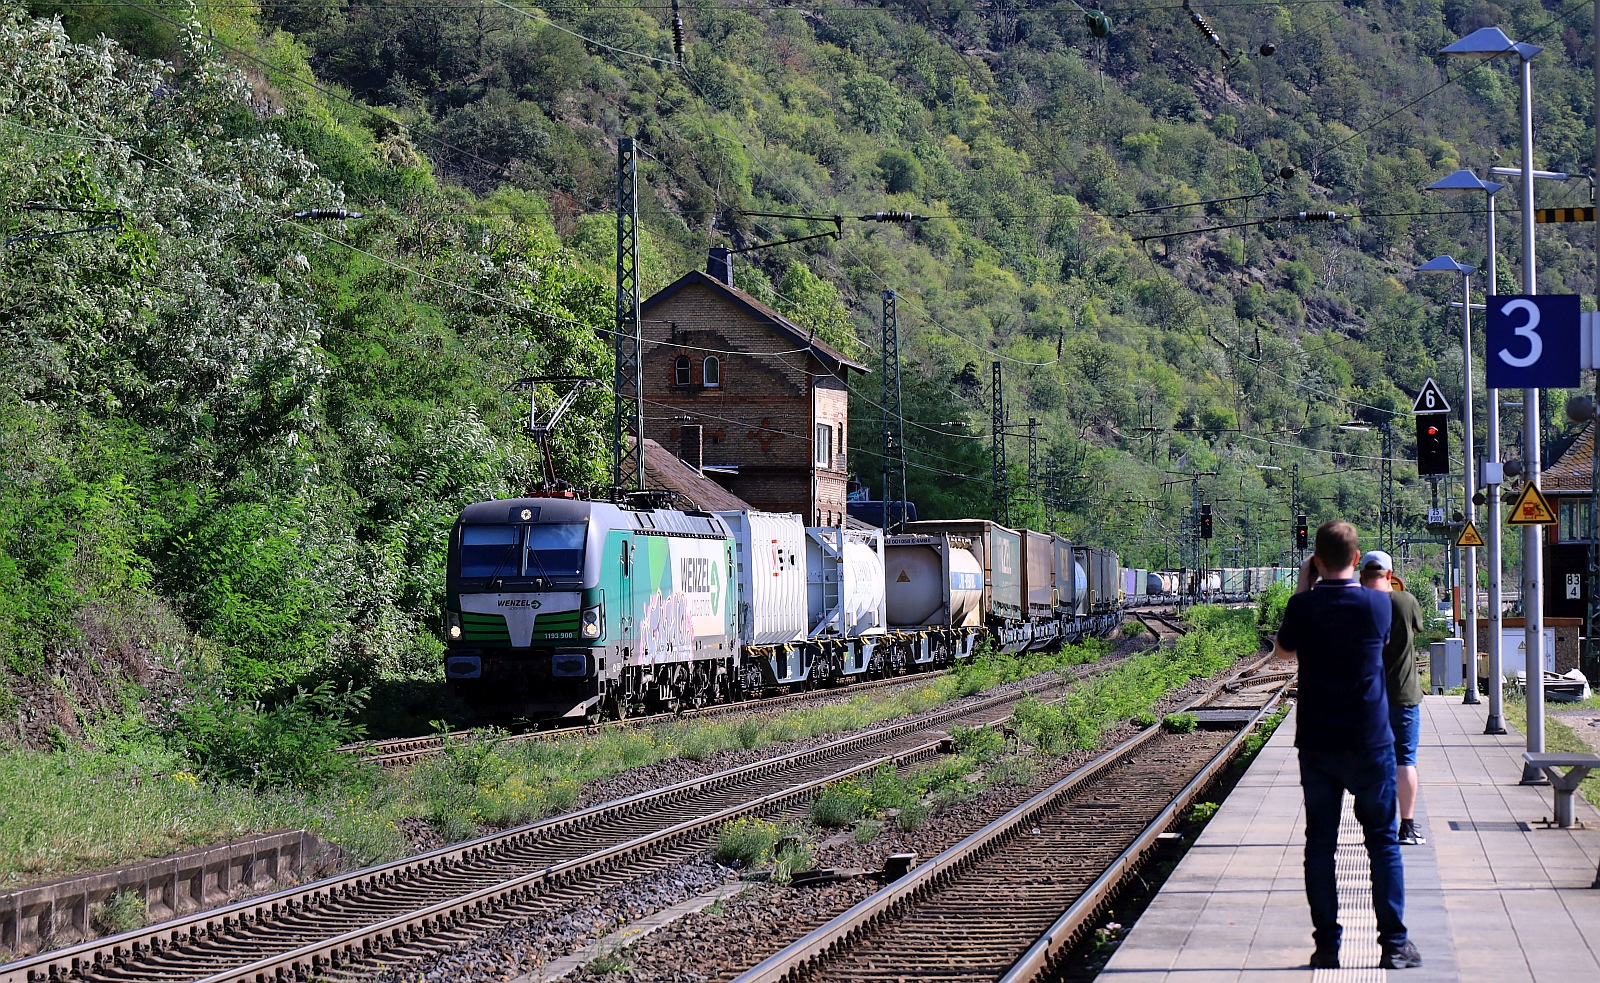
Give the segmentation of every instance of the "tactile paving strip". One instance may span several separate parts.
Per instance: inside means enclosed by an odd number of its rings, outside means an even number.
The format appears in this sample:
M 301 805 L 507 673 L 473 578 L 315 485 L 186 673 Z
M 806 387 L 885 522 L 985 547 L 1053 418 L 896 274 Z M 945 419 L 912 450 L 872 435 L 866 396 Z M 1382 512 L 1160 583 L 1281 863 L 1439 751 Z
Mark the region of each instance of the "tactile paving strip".
M 1353 798 L 1346 793 L 1343 800 L 1336 859 L 1340 922 L 1343 927 L 1340 969 L 1314 970 L 1312 983 L 1386 983 L 1387 971 L 1378 967 L 1381 952 L 1377 937 L 1376 916 L 1372 906 L 1370 867 L 1363 840 L 1362 829 L 1353 812 Z

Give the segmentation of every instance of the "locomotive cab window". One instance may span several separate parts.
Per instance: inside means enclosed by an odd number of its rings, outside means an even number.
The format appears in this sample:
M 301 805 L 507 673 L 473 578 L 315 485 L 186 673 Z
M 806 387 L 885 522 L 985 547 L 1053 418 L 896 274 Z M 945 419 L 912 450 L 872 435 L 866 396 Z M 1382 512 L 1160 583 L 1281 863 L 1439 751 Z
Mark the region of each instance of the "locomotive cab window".
M 552 523 L 527 526 L 525 577 L 572 577 L 581 574 L 587 526 L 583 523 Z
M 462 528 L 460 574 L 465 579 L 523 578 L 536 577 L 569 579 L 582 574 L 587 525 L 581 522 L 520 525 L 467 525 Z
M 674 373 L 674 384 L 678 386 L 687 386 L 691 384 L 691 362 L 688 356 L 680 356 L 675 360 Z
M 721 386 L 720 359 L 715 356 L 709 356 L 704 359 L 702 369 L 703 387 L 708 388 L 716 388 Z
M 519 558 L 517 549 L 520 538 L 520 527 L 509 525 L 467 525 L 462 528 L 460 559 L 460 571 L 463 578 L 493 578 L 519 575 Z

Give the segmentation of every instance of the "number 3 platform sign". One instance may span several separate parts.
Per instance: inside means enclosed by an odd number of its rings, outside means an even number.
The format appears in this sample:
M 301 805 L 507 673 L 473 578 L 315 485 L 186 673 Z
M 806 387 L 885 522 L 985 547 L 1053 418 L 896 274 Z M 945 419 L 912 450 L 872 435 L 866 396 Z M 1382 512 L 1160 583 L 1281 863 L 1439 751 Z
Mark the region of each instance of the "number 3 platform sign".
M 1489 388 L 1574 388 L 1581 384 L 1580 304 L 1577 295 L 1535 295 L 1489 297 L 1486 339 L 1486 383 Z

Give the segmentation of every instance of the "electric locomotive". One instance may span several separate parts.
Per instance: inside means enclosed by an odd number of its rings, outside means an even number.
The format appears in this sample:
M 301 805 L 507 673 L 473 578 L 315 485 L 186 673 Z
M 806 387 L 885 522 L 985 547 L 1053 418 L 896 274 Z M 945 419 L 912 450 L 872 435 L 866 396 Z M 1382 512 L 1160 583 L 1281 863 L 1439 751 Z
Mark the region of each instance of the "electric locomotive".
M 492 501 L 466 507 L 450 533 L 445 620 L 447 638 L 446 675 L 456 692 L 488 716 L 504 719 L 544 720 L 599 717 L 720 702 L 740 687 L 733 538 L 723 520 L 709 513 L 633 507 L 552 496 Z

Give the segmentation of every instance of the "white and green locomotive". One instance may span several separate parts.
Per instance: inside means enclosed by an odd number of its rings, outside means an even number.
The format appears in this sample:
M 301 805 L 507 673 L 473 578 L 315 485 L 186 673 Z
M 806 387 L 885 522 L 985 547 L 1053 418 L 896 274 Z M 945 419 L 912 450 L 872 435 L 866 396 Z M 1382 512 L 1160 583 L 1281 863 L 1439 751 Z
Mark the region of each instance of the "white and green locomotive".
M 446 676 L 457 693 L 490 717 L 536 721 L 616 715 L 724 701 L 746 684 L 739 679 L 734 541 L 724 521 L 709 513 L 630 507 L 559 496 L 488 501 L 465 508 L 450 534 L 448 575 Z

